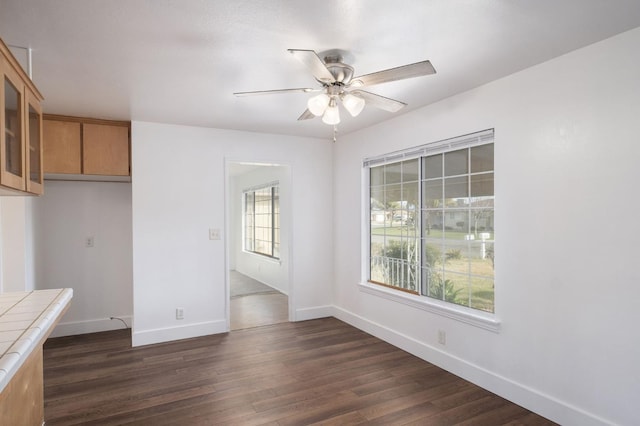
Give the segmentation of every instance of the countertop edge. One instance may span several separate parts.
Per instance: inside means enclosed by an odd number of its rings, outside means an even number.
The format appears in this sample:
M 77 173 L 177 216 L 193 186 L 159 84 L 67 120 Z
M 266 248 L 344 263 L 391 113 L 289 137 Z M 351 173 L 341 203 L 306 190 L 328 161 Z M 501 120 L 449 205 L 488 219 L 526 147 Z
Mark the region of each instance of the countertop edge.
M 37 347 L 42 345 L 68 307 L 73 296 L 73 289 L 69 288 L 55 290 L 60 290 L 51 301 L 42 311 L 38 317 L 32 323 L 9 348 L 0 358 L 0 391 L 1 393 L 29 356 Z M 35 291 L 30 292 L 24 300 L 32 296 L 37 297 L 45 291 L 49 292 L 52 290 Z

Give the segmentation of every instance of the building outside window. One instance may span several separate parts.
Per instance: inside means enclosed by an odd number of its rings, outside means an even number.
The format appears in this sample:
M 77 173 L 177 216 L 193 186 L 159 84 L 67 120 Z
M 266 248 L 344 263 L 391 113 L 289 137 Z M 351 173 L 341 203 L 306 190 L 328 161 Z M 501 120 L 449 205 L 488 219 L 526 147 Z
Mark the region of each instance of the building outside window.
M 244 211 L 244 235 L 243 239 L 245 251 L 251 252 L 275 258 L 279 258 L 280 250 L 280 215 L 278 183 L 268 185 L 245 190 L 243 203 Z
M 368 278 L 370 282 L 482 311 L 494 312 L 494 251 L 495 237 L 494 214 L 494 178 L 493 129 L 367 160 L 370 221 Z

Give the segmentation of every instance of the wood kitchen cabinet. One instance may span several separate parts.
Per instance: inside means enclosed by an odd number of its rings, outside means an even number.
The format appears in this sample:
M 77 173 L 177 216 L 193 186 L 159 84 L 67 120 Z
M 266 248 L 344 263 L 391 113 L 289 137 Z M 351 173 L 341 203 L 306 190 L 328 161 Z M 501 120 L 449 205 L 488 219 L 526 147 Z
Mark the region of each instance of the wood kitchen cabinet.
M 83 173 L 91 175 L 130 176 L 129 163 L 129 131 L 128 127 L 99 124 L 83 124 Z
M 81 141 L 81 123 L 77 122 L 50 120 L 45 118 L 43 125 L 44 133 L 44 143 L 45 173 L 68 174 L 82 174 L 82 169 L 81 164 L 82 160 Z
M 48 178 L 58 178 L 84 180 L 92 180 L 91 176 L 130 177 L 130 122 L 125 122 L 63 116 L 45 115 L 44 120 L 44 171 Z
M 25 161 L 27 165 L 26 184 L 26 188 L 27 192 L 40 195 L 44 193 L 43 182 L 43 145 L 42 140 L 43 130 L 42 109 L 37 97 L 28 87 L 25 91 L 26 99 L 25 112 L 26 116 L 25 123 L 25 128 L 26 132 L 25 139 Z
M 44 409 L 43 344 L 69 307 L 73 296 L 73 290 L 68 288 L 4 293 L 0 294 L 0 329 L 9 331 L 4 332 L 2 345 L 0 349 L 0 363 L 2 367 L 0 377 L 0 425 L 40 426 L 44 425 Z M 25 320 L 15 321 L 18 316 Z
M 42 194 L 43 188 L 42 151 L 42 112 L 40 104 L 43 98 L 33 83 L 23 70 L 4 43 L 0 39 L 0 77 L 2 81 L 0 85 L 0 195 L 9 195 Z

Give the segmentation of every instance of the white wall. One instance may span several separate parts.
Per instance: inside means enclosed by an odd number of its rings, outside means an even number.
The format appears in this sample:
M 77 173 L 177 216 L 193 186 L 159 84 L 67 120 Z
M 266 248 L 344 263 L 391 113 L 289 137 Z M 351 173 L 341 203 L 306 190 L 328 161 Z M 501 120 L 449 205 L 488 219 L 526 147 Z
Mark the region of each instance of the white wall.
M 612 424 L 638 424 L 638 399 L 640 395 L 640 332 L 640 275 L 637 238 L 640 233 L 638 186 L 640 179 L 640 54 L 640 28 L 483 86 L 342 138 L 334 147 L 335 275 L 334 301 L 337 316 L 564 425 Z M 361 166 L 363 158 L 489 128 L 495 128 L 496 210 L 496 316 L 501 322 L 501 332 L 495 333 L 361 291 Z M 437 344 L 437 331 L 447 332 L 446 346 Z
M 5 292 L 24 291 L 28 290 L 27 281 L 27 219 L 27 197 L 17 196 L 4 196 L 0 198 L 0 293 Z
M 35 244 L 33 230 L 32 210 L 33 200 L 37 197 L 29 196 L 1 196 L 0 201 L 0 292 L 29 291 L 34 290 L 34 271 L 35 267 L 34 254 Z
M 132 239 L 131 216 L 131 183 L 45 181 L 45 195 L 33 199 L 35 285 L 37 289 L 60 288 L 73 288 L 74 295 L 69 309 L 54 331 L 53 336 L 69 335 L 123 328 L 122 322 L 108 319 L 113 316 L 122 318 L 131 326 L 132 306 Z M 94 236 L 94 247 L 85 247 L 85 238 Z
M 38 242 L 36 241 L 34 216 L 35 214 L 34 206 L 38 197 L 29 196 L 24 198 L 25 204 L 25 228 L 24 232 L 25 244 L 25 276 L 24 291 L 32 291 L 36 289 L 35 276 L 36 275 L 37 259 L 36 251 Z
M 231 226 L 232 234 L 229 239 L 232 256 L 234 260 L 233 265 L 229 267 L 270 286 L 285 294 L 288 294 L 289 249 L 288 245 L 289 233 L 290 213 L 286 207 L 290 205 L 290 195 L 289 168 L 284 166 L 262 166 L 257 169 L 232 177 L 230 183 L 230 192 L 229 196 L 231 216 L 229 221 Z M 266 184 L 275 181 L 279 181 L 280 213 L 280 221 L 281 225 L 280 236 L 281 243 L 279 260 L 243 251 L 242 237 L 243 191 L 261 184 Z
M 133 344 L 138 345 L 228 331 L 228 291 L 226 282 L 225 235 L 218 241 L 208 239 L 208 228 L 225 228 L 225 161 L 253 162 L 288 165 L 291 171 L 291 285 L 289 289 L 292 319 L 299 320 L 330 315 L 332 268 L 332 234 L 330 224 L 325 227 L 316 226 L 325 219 L 321 208 L 309 210 L 309 206 L 321 206 L 332 211 L 332 143 L 324 140 L 141 122 L 132 122 L 133 203 L 134 321 Z M 178 306 L 184 308 L 185 319 L 175 320 L 175 310 Z

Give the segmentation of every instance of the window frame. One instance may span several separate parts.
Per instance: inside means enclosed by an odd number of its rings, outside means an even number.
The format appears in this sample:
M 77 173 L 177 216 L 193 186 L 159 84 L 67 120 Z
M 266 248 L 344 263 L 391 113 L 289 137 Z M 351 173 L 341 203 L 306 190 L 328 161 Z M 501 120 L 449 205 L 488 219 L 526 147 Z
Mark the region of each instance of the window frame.
M 498 286 L 494 284 L 494 312 L 489 312 L 432 298 L 425 295 L 420 291 L 416 294 L 394 286 L 371 281 L 371 266 L 370 262 L 371 248 L 371 200 L 370 196 L 371 184 L 371 167 L 375 167 L 418 158 L 421 163 L 423 157 L 493 143 L 495 148 L 494 129 L 488 129 L 483 131 L 431 143 L 374 157 L 364 158 L 362 165 L 362 209 L 361 232 L 362 238 L 360 291 L 463 322 L 484 329 L 498 333 L 500 329 L 500 322 L 496 314 L 498 307 L 497 300 Z
M 280 260 L 280 197 L 279 182 L 277 181 L 246 188 L 242 192 L 242 248 L 244 252 L 253 254 L 276 260 Z M 255 208 L 256 192 L 266 189 L 270 189 L 270 197 L 269 210 L 268 214 L 270 217 L 268 229 L 270 234 L 268 240 L 256 240 L 256 206 Z M 247 220 L 247 195 L 252 193 L 253 205 L 252 211 L 253 217 L 251 222 L 252 236 L 248 237 L 247 233 L 248 229 Z M 270 254 L 257 250 L 256 251 L 257 241 L 269 242 Z M 250 237 L 253 246 L 249 248 L 247 243 Z

